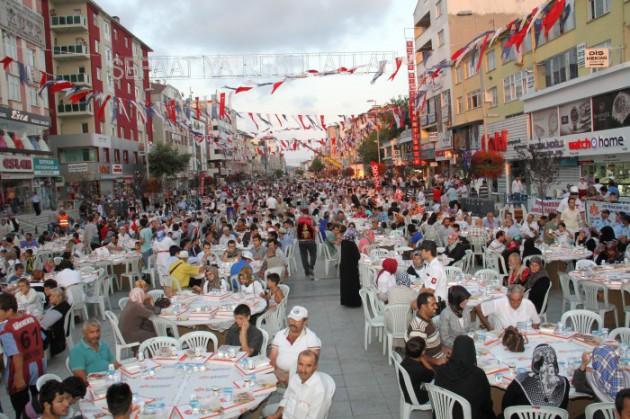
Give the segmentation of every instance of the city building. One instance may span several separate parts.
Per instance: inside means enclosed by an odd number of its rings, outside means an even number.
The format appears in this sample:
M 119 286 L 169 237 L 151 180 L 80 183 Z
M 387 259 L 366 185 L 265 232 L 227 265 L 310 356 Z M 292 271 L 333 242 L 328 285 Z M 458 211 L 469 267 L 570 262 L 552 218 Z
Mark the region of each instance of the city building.
M 605 0 L 566 0 L 566 14 L 552 27 L 548 37 L 540 34 L 537 44 L 533 30 L 524 40 L 520 53 L 514 48 L 503 54 L 504 37 L 485 53 L 479 72 L 469 73 L 478 52 L 473 52 L 463 59 L 453 78 L 453 95 L 455 102 L 454 124 L 462 126 L 472 126 L 479 139 L 483 138 L 485 121 L 489 149 L 499 145 L 507 162 L 504 174 L 493 187 L 500 193 L 509 192 L 511 181 L 514 176 L 525 174 L 524 150 L 531 143 L 540 143 L 540 152 L 552 152 L 562 156 L 559 176 L 555 184 L 549 185 L 546 193 L 553 195 L 566 188 L 566 184 L 575 184 L 580 176 L 606 178 L 613 176 L 619 182 L 622 193 L 630 192 L 630 157 L 624 137 L 629 135 L 630 120 L 622 117 L 623 113 L 613 117 L 612 106 L 630 103 L 630 79 L 628 69 L 630 37 L 630 3 Z M 587 68 L 587 51 L 592 48 L 606 53 L 608 60 L 604 68 Z M 471 152 L 480 147 L 480 142 L 471 144 Z M 585 144 L 588 138 L 595 146 Z
M 40 195 L 42 209 L 56 209 L 57 195 L 56 183 L 59 179 L 59 164 L 50 151 L 47 141 L 51 120 L 49 116 L 48 98 L 38 96 L 38 84 L 41 78 L 41 74 L 46 72 L 45 55 L 46 46 L 45 33 L 45 12 L 39 2 L 20 2 L 12 0 L 2 0 L 0 4 L 0 29 L 2 33 L 2 42 L 0 46 L 0 58 L 8 57 L 12 60 L 0 78 L 0 203 L 3 207 L 8 206 L 20 213 L 31 211 L 31 197 L 34 191 Z
M 71 198 L 79 194 L 84 196 L 140 193 L 139 182 L 144 170 L 144 151 L 152 139 L 152 120 L 145 106 L 151 106 L 147 57 L 151 49 L 122 25 L 117 17 L 111 16 L 92 0 L 42 0 L 42 13 L 45 17 L 46 69 L 52 79 L 69 81 L 75 85 L 92 89 L 93 96 L 84 98 L 77 103 L 72 103 L 64 92 L 48 93 L 51 121 L 49 144 L 59 158 L 66 189 Z
M 515 18 L 529 12 L 534 7 L 539 5 L 540 0 L 505 1 L 487 0 L 418 0 L 414 13 L 414 31 L 416 55 L 416 66 L 417 86 L 427 93 L 420 112 L 421 158 L 425 161 L 429 161 L 434 171 L 447 173 L 451 162 L 456 162 L 456 150 L 467 150 L 478 143 L 478 133 L 473 124 L 454 122 L 455 109 L 453 87 L 456 69 L 448 66 L 439 71 L 436 77 L 425 77 L 428 70 L 443 62 L 449 62 L 453 53 L 459 49 L 481 32 L 504 25 Z M 423 145 L 430 142 L 434 143 L 434 158 L 428 158 L 430 147 Z

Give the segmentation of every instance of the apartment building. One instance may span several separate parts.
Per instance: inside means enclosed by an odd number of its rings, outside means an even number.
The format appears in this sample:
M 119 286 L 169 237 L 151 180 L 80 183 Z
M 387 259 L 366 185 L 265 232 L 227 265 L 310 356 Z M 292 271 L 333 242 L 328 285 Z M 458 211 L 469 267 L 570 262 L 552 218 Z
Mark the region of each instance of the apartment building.
M 145 108 L 151 104 L 147 57 L 151 49 L 121 24 L 119 18 L 110 15 L 95 2 L 88 0 L 41 0 L 45 28 L 46 70 L 55 80 L 67 80 L 78 86 L 90 88 L 95 95 L 91 101 L 88 96 L 77 103 L 71 103 L 65 92 L 48 95 L 51 116 L 50 145 L 60 160 L 61 172 L 65 179 L 70 195 L 111 195 L 138 193 L 139 179 L 143 171 L 145 146 L 152 141 L 152 119 Z
M 42 209 L 51 209 L 56 207 L 57 195 L 56 185 L 59 174 L 59 166 L 57 160 L 52 156 L 47 142 L 51 120 L 49 116 L 48 98 L 38 96 L 38 85 L 42 73 L 46 71 L 45 58 L 46 43 L 45 38 L 45 14 L 40 1 L 0 0 L 0 26 L 2 42 L 0 44 L 0 58 L 11 60 L 6 69 L 0 75 L 0 205 L 5 208 L 10 206 L 15 212 L 31 211 L 30 200 L 34 191 L 40 195 Z

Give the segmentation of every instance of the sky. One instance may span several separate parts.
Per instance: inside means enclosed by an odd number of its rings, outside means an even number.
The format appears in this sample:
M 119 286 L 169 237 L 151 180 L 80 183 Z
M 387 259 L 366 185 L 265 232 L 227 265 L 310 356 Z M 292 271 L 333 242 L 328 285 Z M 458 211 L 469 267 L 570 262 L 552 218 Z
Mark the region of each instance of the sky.
M 416 0 L 268 0 L 180 0 L 176 2 L 169 0 L 95 0 L 111 16 L 119 16 L 122 24 L 153 49 L 153 56 L 185 57 L 229 55 L 311 53 L 391 51 L 393 56 L 405 56 L 405 34 L 412 34 L 413 16 Z M 368 100 L 384 103 L 395 97 L 409 94 L 404 65 L 394 81 L 386 80 L 392 69 L 389 65 L 384 76 L 370 85 L 371 74 L 345 75 L 297 80 L 284 84 L 274 95 L 270 94 L 271 88 L 261 88 L 232 96 L 232 107 L 240 112 L 291 114 L 324 114 L 329 122 L 338 114 L 360 114 L 373 105 Z M 193 78 L 167 81 L 187 94 L 191 91 L 193 96 L 208 97 L 225 85 L 234 86 L 277 81 L 277 77 L 231 79 L 227 78 Z M 325 138 L 323 131 L 312 131 L 280 133 L 277 138 Z M 311 157 L 309 151 L 288 152 L 285 157 L 289 165 L 294 165 Z M 253 130 L 254 126 L 248 121 L 239 120 L 239 129 Z M 356 64 L 367 64 L 368 55 L 361 54 Z

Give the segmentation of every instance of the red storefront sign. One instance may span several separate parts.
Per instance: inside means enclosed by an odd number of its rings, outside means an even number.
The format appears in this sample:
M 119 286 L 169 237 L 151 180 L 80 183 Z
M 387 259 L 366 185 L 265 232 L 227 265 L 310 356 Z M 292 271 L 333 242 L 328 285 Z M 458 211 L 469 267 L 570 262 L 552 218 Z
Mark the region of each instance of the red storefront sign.
M 406 42 L 407 62 L 409 90 L 409 114 L 411 123 L 412 133 L 413 157 L 413 162 L 414 166 L 419 166 L 421 163 L 420 140 L 420 132 L 415 110 L 416 94 L 416 84 L 415 61 L 415 55 L 414 40 L 407 40 Z
M 507 129 L 500 132 L 495 132 L 494 134 L 490 134 L 486 141 L 485 135 L 482 136 L 482 147 L 484 147 L 487 143 L 488 151 L 503 152 L 507 152 L 508 133 Z

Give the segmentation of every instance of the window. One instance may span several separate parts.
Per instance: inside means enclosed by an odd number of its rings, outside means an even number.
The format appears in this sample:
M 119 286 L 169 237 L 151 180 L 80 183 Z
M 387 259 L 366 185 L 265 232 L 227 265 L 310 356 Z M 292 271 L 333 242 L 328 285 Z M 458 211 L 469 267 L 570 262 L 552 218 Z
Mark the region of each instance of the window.
M 8 99 L 14 101 L 20 101 L 21 97 L 20 92 L 20 82 L 19 77 L 14 76 L 7 73 L 8 87 Z
M 138 152 L 135 151 L 133 152 L 134 156 L 134 162 L 135 164 L 139 164 L 139 156 Z
M 125 48 L 128 48 L 128 38 L 126 37 L 125 36 L 124 41 Z
M 463 97 L 462 98 L 461 96 L 456 99 L 456 113 L 459 114 L 463 113 L 464 112 Z
M 130 163 L 129 162 L 129 154 L 127 150 L 124 150 L 123 153 L 123 162 L 126 164 Z
M 112 61 L 112 58 L 111 49 L 107 47 L 105 50 L 106 64 L 110 65 Z
M 113 30 L 114 35 L 114 39 L 117 40 L 118 40 L 118 33 L 116 29 Z
M 528 84 L 528 80 L 527 71 L 520 71 L 509 76 L 504 79 L 504 102 L 507 103 L 511 102 L 520 98 L 529 91 Z
M 94 48 L 95 52 L 99 52 L 99 42 L 100 41 L 96 40 L 94 42 Z
M 15 59 L 17 59 L 17 48 L 16 41 L 15 37 L 14 37 L 3 31 L 4 54 L 9 56 Z
M 101 70 L 100 68 L 96 68 L 96 76 L 97 80 L 101 81 Z
M 116 149 L 115 151 L 114 149 L 114 163 L 120 163 L 120 150 Z
M 83 123 L 81 124 L 82 128 L 82 133 L 89 133 L 89 124 L 87 123 Z
M 38 99 L 38 94 L 37 88 L 28 86 L 30 87 L 26 88 L 28 89 L 30 106 L 38 106 L 40 105 Z
M 443 46 L 445 41 L 444 38 L 444 30 L 440 30 L 438 33 L 438 43 L 437 41 L 438 47 L 439 47 Z
M 589 0 L 588 4 L 589 10 L 589 20 L 596 19 L 609 12 L 610 10 L 610 0 Z
M 575 10 L 575 0 L 566 0 L 565 10 L 569 10 L 568 16 L 563 15 L 553 26 L 550 31 L 548 38 L 542 35 L 538 38 L 537 43 L 537 47 L 544 44 L 557 38 L 563 34 L 568 32 L 574 29 L 576 25 Z
M 481 107 L 481 94 L 480 90 L 475 90 L 467 95 L 467 110 L 471 110 L 476 109 Z
M 110 27 L 109 23 L 105 22 L 104 21 L 103 27 L 103 31 L 104 39 L 108 41 L 112 40 L 111 39 L 111 36 Z
M 25 55 L 26 61 L 26 65 L 30 66 L 31 68 L 35 68 L 35 53 L 33 49 L 27 48 L 26 51 L 26 57 Z
M 478 55 L 479 54 L 475 53 L 466 61 L 466 78 L 469 78 L 477 74 L 477 63 Z
M 110 150 L 107 148 L 103 148 L 103 152 L 104 160 L 106 163 L 110 163 Z
M 496 67 L 496 57 L 495 50 L 493 49 L 486 54 L 487 70 L 487 71 L 491 71 L 495 69 Z
M 112 89 L 113 89 L 114 83 L 113 77 L 111 73 L 111 72 L 108 71 L 107 74 L 107 83 L 109 88 Z
M 441 16 L 442 12 L 442 4 L 441 0 L 437 0 L 435 4 L 435 17 L 437 18 Z
M 61 163 L 93 162 L 97 162 L 97 153 L 95 148 L 71 148 L 69 149 L 62 149 L 60 152 L 60 157 Z
M 456 81 L 457 83 L 461 83 L 463 80 L 463 67 L 459 66 L 457 66 L 456 69 Z
M 552 57 L 544 62 L 545 70 L 545 76 L 546 88 L 578 77 L 577 54 L 576 48 L 572 48 L 572 49 Z
M 489 89 L 488 89 L 486 93 L 486 97 L 485 100 L 489 105 L 489 107 L 496 107 L 498 104 L 498 92 L 497 87 L 493 87 Z

